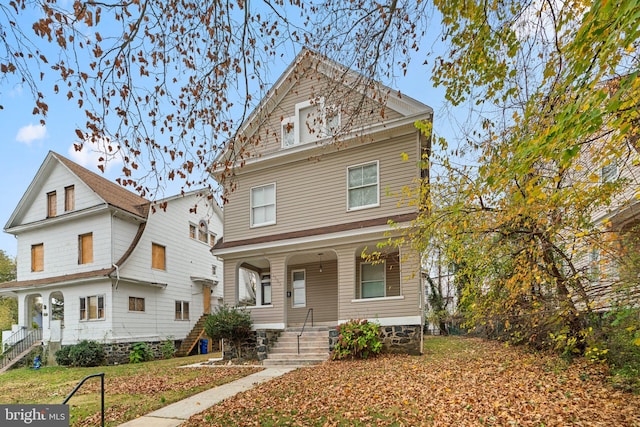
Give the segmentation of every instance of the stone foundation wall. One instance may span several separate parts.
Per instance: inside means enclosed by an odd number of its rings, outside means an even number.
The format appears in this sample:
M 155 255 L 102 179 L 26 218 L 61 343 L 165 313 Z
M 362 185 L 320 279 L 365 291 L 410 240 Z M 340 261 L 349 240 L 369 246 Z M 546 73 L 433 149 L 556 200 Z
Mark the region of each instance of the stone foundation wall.
M 256 333 L 256 349 L 257 359 L 261 361 L 267 358 L 269 350 L 280 335 L 281 331 L 279 330 L 257 330 Z
M 383 344 L 382 353 L 392 353 L 416 355 L 421 355 L 422 327 L 419 325 L 395 325 L 393 326 L 379 326 L 379 333 Z M 333 351 L 338 342 L 339 333 L 336 327 L 329 330 L 329 350 Z
M 132 342 L 133 343 L 113 343 L 103 344 L 105 352 L 105 357 L 106 363 L 110 365 L 119 364 L 125 364 L 129 363 L 129 356 L 134 344 L 137 344 Z M 154 342 L 146 342 L 152 353 L 154 359 L 163 359 L 164 357 L 161 348 L 163 341 L 156 341 Z M 175 341 L 174 346 L 175 348 Z
M 242 344 L 241 349 L 242 355 L 242 359 L 249 360 L 254 360 L 258 358 L 257 349 L 257 333 L 254 332 L 251 337 Z M 236 352 L 234 348 L 228 340 L 224 340 L 223 359 L 228 360 L 236 359 L 237 357 Z
M 382 326 L 379 328 L 381 337 L 383 344 L 382 352 L 387 353 L 394 353 L 416 355 L 421 355 L 422 327 L 419 325 L 397 325 L 395 326 Z

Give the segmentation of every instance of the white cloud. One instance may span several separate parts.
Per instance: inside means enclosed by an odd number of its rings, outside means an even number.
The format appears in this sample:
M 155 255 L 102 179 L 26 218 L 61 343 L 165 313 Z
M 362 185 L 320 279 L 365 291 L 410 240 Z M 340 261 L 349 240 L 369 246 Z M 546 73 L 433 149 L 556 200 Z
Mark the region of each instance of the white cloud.
M 30 124 L 19 129 L 15 139 L 19 142 L 21 142 L 27 145 L 31 145 L 33 141 L 44 139 L 47 135 L 46 126 Z
M 99 171 L 98 165 L 102 164 L 105 165 L 105 172 L 108 172 L 112 167 L 123 164 L 118 145 L 109 141 L 108 139 L 101 139 L 95 142 L 85 141 L 83 145 L 82 150 L 78 151 L 75 149 L 75 145 L 71 145 L 68 150 L 68 154 L 71 159 L 82 166 L 95 171 Z

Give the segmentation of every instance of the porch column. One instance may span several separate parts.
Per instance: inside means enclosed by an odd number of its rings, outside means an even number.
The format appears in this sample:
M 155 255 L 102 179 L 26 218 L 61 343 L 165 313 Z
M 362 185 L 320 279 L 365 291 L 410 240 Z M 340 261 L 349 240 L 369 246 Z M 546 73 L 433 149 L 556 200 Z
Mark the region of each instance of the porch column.
M 351 300 L 355 298 L 355 249 L 351 247 L 335 249 L 337 255 L 338 273 L 338 311 L 338 321 L 348 320 L 355 317 L 351 310 Z
M 286 259 L 285 255 L 272 255 L 267 257 L 270 263 L 271 284 L 272 294 L 272 304 L 275 311 L 272 315 L 272 319 L 277 323 L 282 323 L 286 328 L 287 322 L 287 311 L 289 302 L 289 298 L 287 298 L 287 282 Z

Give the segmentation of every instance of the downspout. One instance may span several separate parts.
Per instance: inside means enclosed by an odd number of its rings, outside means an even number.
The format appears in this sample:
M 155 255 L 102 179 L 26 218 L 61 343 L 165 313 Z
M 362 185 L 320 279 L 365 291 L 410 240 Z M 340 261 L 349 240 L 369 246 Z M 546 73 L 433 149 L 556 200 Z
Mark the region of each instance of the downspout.
M 113 264 L 111 265 L 115 268 L 116 274 L 115 290 L 117 290 L 119 281 L 120 279 L 119 271 L 119 267 L 117 264 Z

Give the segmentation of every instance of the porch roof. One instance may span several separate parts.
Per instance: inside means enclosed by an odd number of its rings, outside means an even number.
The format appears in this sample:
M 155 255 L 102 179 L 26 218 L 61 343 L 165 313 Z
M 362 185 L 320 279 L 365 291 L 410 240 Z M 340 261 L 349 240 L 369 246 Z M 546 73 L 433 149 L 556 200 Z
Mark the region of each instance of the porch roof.
M 291 239 L 310 237 L 352 230 L 365 229 L 369 227 L 379 226 L 388 224 L 390 221 L 396 223 L 402 223 L 416 219 L 418 213 L 405 214 L 347 223 L 339 224 L 328 226 L 264 236 L 227 242 L 224 241 L 224 237 L 220 239 L 216 245 L 212 248 L 212 252 L 232 248 L 248 245 L 252 245 L 280 241 Z
M 114 266 L 110 268 L 101 269 L 85 272 L 63 275 L 38 279 L 18 281 L 11 281 L 0 284 L 0 291 L 6 290 L 7 291 L 12 291 L 24 289 L 35 288 L 41 286 L 75 281 L 85 279 L 107 277 L 115 270 Z

